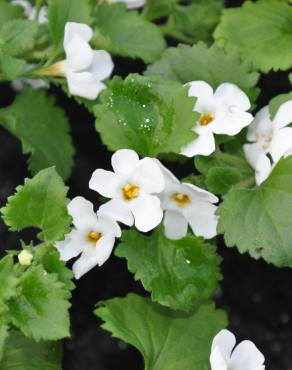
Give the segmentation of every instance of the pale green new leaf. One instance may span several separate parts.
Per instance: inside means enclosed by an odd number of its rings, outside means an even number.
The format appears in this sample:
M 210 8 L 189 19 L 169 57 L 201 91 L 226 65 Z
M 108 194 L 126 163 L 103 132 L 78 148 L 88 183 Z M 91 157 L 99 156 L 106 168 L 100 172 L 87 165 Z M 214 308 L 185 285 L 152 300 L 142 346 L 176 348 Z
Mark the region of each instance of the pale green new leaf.
M 89 24 L 91 23 L 91 7 L 88 0 L 48 0 L 48 22 L 49 28 L 52 38 L 53 43 L 55 50 L 61 51 L 62 47 L 64 35 L 65 24 L 68 22 L 73 22 Z
M 68 299 L 69 293 L 64 284 L 59 281 L 56 274 L 49 274 L 44 270 L 42 266 L 36 266 L 25 272 L 20 278 L 18 289 L 18 296 L 10 300 L 9 307 L 11 317 L 13 324 L 23 332 L 27 336 L 37 340 L 55 340 L 70 336 L 69 328 L 70 323 L 68 310 L 70 306 Z
M 26 179 L 24 185 L 17 187 L 17 191 L 15 195 L 9 197 L 6 207 L 1 209 L 4 221 L 8 225 L 12 231 L 18 231 L 30 227 L 36 227 L 42 230 L 38 235 L 39 239 L 45 241 L 54 243 L 57 240 L 62 240 L 65 234 L 69 232 L 70 228 L 71 218 L 67 212 L 67 198 L 66 200 L 67 188 L 54 168 L 49 168 L 39 172 L 33 179 Z
M 209 369 L 209 359 L 212 339 L 217 333 L 227 325 L 226 315 L 223 311 L 215 310 L 213 304 L 203 305 L 195 312 L 189 315 L 177 313 L 151 302 L 150 299 L 144 298 L 130 293 L 126 298 L 117 298 L 104 302 L 104 307 L 98 308 L 94 313 L 106 322 L 101 327 L 111 332 L 113 336 L 121 339 L 129 343 L 138 349 L 144 357 L 145 369 L 150 370 L 175 370 L 182 369 L 189 370 L 193 369 L 198 370 L 205 370 Z
M 56 106 L 53 97 L 47 96 L 45 90 L 34 90 L 30 88 L 26 88 L 15 100 L 9 107 L 0 109 L 0 123 L 18 138 L 22 142 L 23 152 L 30 155 L 29 162 L 29 167 L 33 174 L 45 168 L 55 165 L 60 175 L 65 179 L 69 177 L 73 163 L 73 158 L 74 150 L 69 132 L 69 126 L 68 121 L 62 109 Z
M 96 118 L 96 129 L 100 134 L 105 145 L 111 150 L 117 150 L 123 148 L 129 148 L 133 149 L 143 156 L 155 156 L 160 153 L 165 153 L 170 152 L 179 153 L 182 146 L 197 137 L 195 133 L 191 131 L 197 119 L 197 114 L 193 112 L 195 99 L 188 97 L 187 88 L 176 82 L 153 78 L 148 78 L 136 75 L 130 75 L 123 81 L 118 77 L 114 78 L 109 87 L 101 96 L 101 103 L 95 106 L 94 111 Z
M 110 4 L 104 2 L 97 8 L 94 23 L 95 34 L 92 43 L 97 49 L 105 49 L 114 54 L 136 58 L 140 58 L 147 63 L 152 62 L 158 59 L 166 47 L 165 41 L 158 27 L 146 20 L 136 12 L 127 12 L 125 4 Z
M 198 238 L 194 236 L 187 236 L 179 240 L 170 240 L 165 237 L 162 228 L 161 228 L 148 237 L 141 234 L 134 230 L 127 231 L 123 233 L 122 241 L 117 248 L 115 252 L 116 256 L 126 258 L 128 263 L 128 269 L 135 275 L 135 279 L 141 281 L 145 289 L 151 292 L 152 300 L 161 304 L 177 310 L 189 311 L 205 301 L 210 299 L 221 277 L 219 268 L 220 258 L 216 253 L 216 248 L 211 244 L 206 243 L 202 238 Z
M 256 2 L 247 1 L 239 8 L 225 9 L 219 25 L 214 34 L 216 40 L 226 48 L 239 47 L 242 57 L 252 63 L 254 69 L 259 70 L 265 73 L 271 70 L 286 70 L 292 66 L 292 8 L 286 0 L 260 0 Z
M 4 357 L 0 364 L 1 370 L 62 370 L 62 348 L 60 342 L 46 342 L 42 341 L 38 343 L 26 337 L 20 332 L 16 331 L 12 331 L 7 341 L 5 348 Z
M 280 267 L 288 266 L 292 268 L 292 156 L 289 156 L 278 163 L 269 177 L 260 187 L 253 189 L 236 189 L 232 190 L 224 197 L 224 201 L 219 207 L 218 212 L 219 217 L 218 233 L 224 233 L 226 245 L 230 247 L 236 246 L 241 253 L 248 252 L 254 259 L 262 258 L 268 262 Z
M 240 59 L 238 54 L 235 50 L 231 51 L 227 54 L 221 49 L 214 45 L 209 48 L 201 41 L 193 46 L 181 45 L 175 48 L 173 47 L 167 49 L 163 54 L 160 60 L 149 66 L 145 73 L 148 76 L 158 76 L 167 79 L 178 81 L 184 84 L 196 80 L 203 80 L 210 84 L 213 88 L 217 88 L 222 83 L 227 82 L 234 83 L 247 93 L 251 100 L 255 100 L 258 94 L 258 89 L 255 87 L 259 77 L 258 73 L 251 71 L 251 65 L 245 61 Z

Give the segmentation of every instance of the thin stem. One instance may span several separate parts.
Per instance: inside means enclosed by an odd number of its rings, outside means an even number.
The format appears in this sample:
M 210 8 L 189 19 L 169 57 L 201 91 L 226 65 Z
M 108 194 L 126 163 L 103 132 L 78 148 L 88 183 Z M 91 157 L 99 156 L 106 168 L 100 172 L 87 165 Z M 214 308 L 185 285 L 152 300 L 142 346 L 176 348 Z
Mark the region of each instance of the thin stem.
M 255 185 L 256 184 L 255 179 L 255 177 L 253 176 L 250 177 L 241 181 L 237 184 L 237 187 L 244 188 L 249 188 Z

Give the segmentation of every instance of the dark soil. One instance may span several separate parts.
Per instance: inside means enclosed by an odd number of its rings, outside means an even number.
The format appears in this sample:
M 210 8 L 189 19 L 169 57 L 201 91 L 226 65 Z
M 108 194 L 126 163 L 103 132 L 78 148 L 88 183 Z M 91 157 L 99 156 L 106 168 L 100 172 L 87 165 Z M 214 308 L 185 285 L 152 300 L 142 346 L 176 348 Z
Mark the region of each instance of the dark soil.
M 255 261 L 247 255 L 240 255 L 236 249 L 227 249 L 219 237 L 219 253 L 223 256 L 222 269 L 224 279 L 216 295 L 217 306 L 227 310 L 230 321 L 230 328 L 240 340 L 248 338 L 253 340 L 266 357 L 266 370 L 292 370 L 292 270 L 276 268 L 261 261 Z M 133 370 L 143 370 L 143 362 L 138 352 L 131 347 L 116 339 L 112 339 L 110 335 L 99 328 L 100 321 L 92 314 L 96 302 L 117 296 L 124 296 L 129 292 L 146 293 L 127 270 L 125 261 L 113 256 L 102 268 L 95 268 L 77 283 L 77 288 L 73 293 L 71 314 L 72 324 L 72 338 L 64 343 L 64 370 L 116 370 L 121 367 Z M 111 155 L 102 144 L 94 128 L 94 118 L 81 107 L 58 91 L 52 89 L 53 94 L 57 93 L 58 102 L 66 111 L 71 123 L 73 139 L 76 150 L 75 164 L 69 184 L 71 197 L 82 195 L 97 204 L 98 200 L 95 193 L 88 189 L 88 182 L 93 170 L 99 167 L 109 168 Z M 14 193 L 16 186 L 23 183 L 24 177 L 29 177 L 26 164 L 26 158 L 22 155 L 20 143 L 6 131 L 0 128 L 0 207 L 5 204 L 8 196 Z M 287 73 L 272 73 L 260 79 L 262 93 L 259 99 L 259 107 L 267 104 L 271 97 L 290 90 Z M 1 251 L 19 248 L 18 234 L 9 232 L 0 220 L 0 229 Z M 13 100 L 14 94 L 8 85 L 0 85 L 0 107 L 6 106 Z M 117 60 L 117 72 L 123 76 L 127 70 L 140 71 L 141 65 L 124 60 Z M 179 176 L 187 175 L 193 167 L 190 160 L 185 166 L 172 167 Z M 27 240 L 30 232 L 20 235 Z

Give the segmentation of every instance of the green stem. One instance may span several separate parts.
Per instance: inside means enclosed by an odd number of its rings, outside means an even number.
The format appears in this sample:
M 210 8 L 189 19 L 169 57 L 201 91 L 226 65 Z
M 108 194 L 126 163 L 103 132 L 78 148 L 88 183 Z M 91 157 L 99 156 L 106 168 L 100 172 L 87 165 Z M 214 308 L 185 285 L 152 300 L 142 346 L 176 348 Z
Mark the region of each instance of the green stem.
M 250 170 L 250 167 L 248 163 L 243 159 L 239 157 L 238 156 L 223 152 L 217 148 L 216 153 L 217 158 L 225 162 L 226 163 L 236 167 L 238 167 L 246 170 Z
M 39 20 L 40 11 L 43 5 L 44 1 L 45 0 L 37 0 L 36 3 L 35 9 L 35 13 L 34 20 L 37 21 Z
M 255 179 L 255 177 L 253 176 L 251 177 L 250 177 L 241 181 L 237 184 L 237 187 L 244 188 L 249 188 L 255 185 L 256 184 Z

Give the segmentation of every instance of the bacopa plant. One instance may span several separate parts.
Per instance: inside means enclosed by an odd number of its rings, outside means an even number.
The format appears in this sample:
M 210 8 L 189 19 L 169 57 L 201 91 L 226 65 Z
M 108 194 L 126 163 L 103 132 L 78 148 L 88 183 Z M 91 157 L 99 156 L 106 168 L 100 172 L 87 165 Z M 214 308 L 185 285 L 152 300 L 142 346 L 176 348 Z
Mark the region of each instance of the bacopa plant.
M 31 241 L 19 234 L 19 244 L 5 254 L 0 261 L 0 370 L 58 370 L 62 369 L 61 340 L 70 337 L 70 301 L 74 290 L 89 271 L 111 263 L 112 254 L 126 260 L 128 269 L 145 290 L 144 296 L 130 292 L 126 297 L 116 297 L 100 302 L 92 310 L 102 323 L 102 328 L 141 351 L 146 370 L 265 370 L 265 357 L 252 341 L 245 340 L 236 345 L 236 338 L 228 329 L 227 313 L 216 307 L 214 296 L 223 277 L 216 245 L 219 235 L 223 235 L 226 246 L 279 267 L 292 267 L 292 92 L 279 90 L 265 106 L 258 99 L 260 74 L 282 70 L 288 85 L 289 70 L 292 66 L 292 8 L 289 0 L 235 1 L 231 9 L 221 0 L 104 0 L 0 0 L 0 82 L 16 92 L 12 104 L 0 107 L 0 125 L 18 139 L 27 158 L 31 178 L 25 178 L 2 206 L 2 219 L 11 232 L 38 229 Z M 87 178 L 88 192 L 69 198 L 66 182 L 70 177 L 76 151 L 72 144 L 69 119 L 53 97 L 56 92 L 68 98 L 95 119 L 95 128 L 110 159 Z M 181 179 L 179 168 L 189 168 L 189 174 Z M 119 63 L 126 65 L 127 73 L 120 73 Z M 85 199 L 89 191 L 94 202 Z M 139 61 L 136 68 L 131 58 Z

